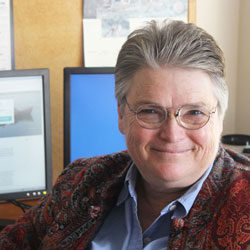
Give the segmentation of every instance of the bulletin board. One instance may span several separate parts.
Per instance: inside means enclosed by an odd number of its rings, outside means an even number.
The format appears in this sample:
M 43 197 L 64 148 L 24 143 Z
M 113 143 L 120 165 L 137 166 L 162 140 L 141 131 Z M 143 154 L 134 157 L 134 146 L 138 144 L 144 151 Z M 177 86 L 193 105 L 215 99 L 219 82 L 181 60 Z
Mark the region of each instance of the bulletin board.
M 77 67 L 82 66 L 82 0 L 67 1 L 55 0 L 13 0 L 13 6 L 14 28 L 15 54 L 15 63 L 16 69 L 39 68 L 49 68 L 50 72 L 51 110 L 52 138 L 53 181 L 63 169 L 63 67 Z

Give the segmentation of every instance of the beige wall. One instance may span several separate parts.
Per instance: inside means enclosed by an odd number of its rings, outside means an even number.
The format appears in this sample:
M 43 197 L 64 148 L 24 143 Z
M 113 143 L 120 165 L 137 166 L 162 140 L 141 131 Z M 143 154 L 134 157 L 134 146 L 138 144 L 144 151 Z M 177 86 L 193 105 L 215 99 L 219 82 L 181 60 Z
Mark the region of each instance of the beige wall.
M 239 27 L 239 47 L 238 70 L 237 94 L 237 101 L 236 106 L 237 110 L 236 115 L 236 131 L 239 133 L 250 134 L 250 26 L 249 28 L 250 20 L 250 0 L 240 0 L 240 16 L 239 20 L 240 24 Z
M 249 27 L 250 19 L 250 0 L 244 0 L 237 1 L 233 0 L 197 0 L 197 24 L 202 27 L 215 37 L 218 43 L 222 48 L 225 54 L 226 64 L 226 78 L 229 88 L 230 94 L 228 111 L 225 118 L 224 127 L 224 134 L 235 133 L 239 133 L 250 134 L 250 71 L 249 67 L 250 49 L 250 31 Z
M 225 118 L 224 125 L 224 134 L 232 133 L 236 133 L 236 123 L 237 91 L 238 87 L 237 83 L 238 53 L 238 49 L 239 19 L 240 1 L 230 0 L 197 0 L 197 24 L 206 30 L 215 37 L 216 40 L 223 50 L 225 55 L 226 65 L 226 80 L 229 87 L 230 95 L 229 103 L 229 107 Z

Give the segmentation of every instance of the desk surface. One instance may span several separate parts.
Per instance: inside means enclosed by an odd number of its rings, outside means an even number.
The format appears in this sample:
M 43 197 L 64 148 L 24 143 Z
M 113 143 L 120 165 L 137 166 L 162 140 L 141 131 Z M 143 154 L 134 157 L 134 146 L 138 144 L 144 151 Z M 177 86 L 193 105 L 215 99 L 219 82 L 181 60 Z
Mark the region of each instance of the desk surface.
M 0 203 L 0 219 L 6 219 L 15 220 L 20 216 L 24 213 L 23 212 L 22 209 L 16 206 L 11 203 L 7 202 L 2 202 L 4 203 Z M 38 201 L 38 199 L 34 200 L 23 200 L 22 202 L 29 205 L 34 206 Z

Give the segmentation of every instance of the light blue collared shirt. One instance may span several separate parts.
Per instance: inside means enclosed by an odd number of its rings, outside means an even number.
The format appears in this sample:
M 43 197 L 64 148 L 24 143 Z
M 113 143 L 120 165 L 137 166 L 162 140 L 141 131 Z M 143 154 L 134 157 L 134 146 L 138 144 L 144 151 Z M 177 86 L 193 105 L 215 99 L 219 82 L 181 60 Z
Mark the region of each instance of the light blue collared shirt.
M 133 163 L 127 173 L 124 185 L 118 198 L 116 205 L 105 220 L 103 225 L 91 244 L 91 250 L 125 250 L 129 249 L 138 250 L 160 250 L 167 249 L 167 245 L 172 219 L 179 217 L 185 217 L 189 212 L 201 188 L 203 183 L 209 174 L 213 166 L 210 166 L 201 178 L 194 184 L 178 199 L 167 205 L 161 212 L 159 216 L 145 232 L 142 231 L 137 214 L 137 197 L 135 189 L 138 172 L 136 167 Z

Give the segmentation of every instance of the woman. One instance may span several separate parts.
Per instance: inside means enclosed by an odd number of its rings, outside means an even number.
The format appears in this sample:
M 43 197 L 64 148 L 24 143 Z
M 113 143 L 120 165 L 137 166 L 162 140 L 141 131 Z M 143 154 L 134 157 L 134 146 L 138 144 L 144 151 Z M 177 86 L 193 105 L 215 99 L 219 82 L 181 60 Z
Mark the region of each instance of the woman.
M 52 192 L 40 204 L 29 211 L 18 221 L 17 225 L 6 228 L 0 237 L 0 246 L 7 249 L 15 245 L 23 248 L 60 249 L 225 249 L 248 249 L 250 238 L 250 234 L 246 226 L 249 221 L 249 173 L 247 169 L 250 165 L 249 159 L 235 153 L 223 149 L 220 143 L 224 115 L 227 108 L 228 92 L 224 77 L 224 61 L 222 52 L 212 37 L 197 26 L 179 21 L 165 21 L 161 25 L 153 21 L 146 26 L 132 33 L 121 49 L 115 70 L 116 88 L 116 97 L 118 102 L 119 122 L 120 131 L 125 135 L 128 151 L 106 156 L 77 160 L 65 169 L 57 181 Z

